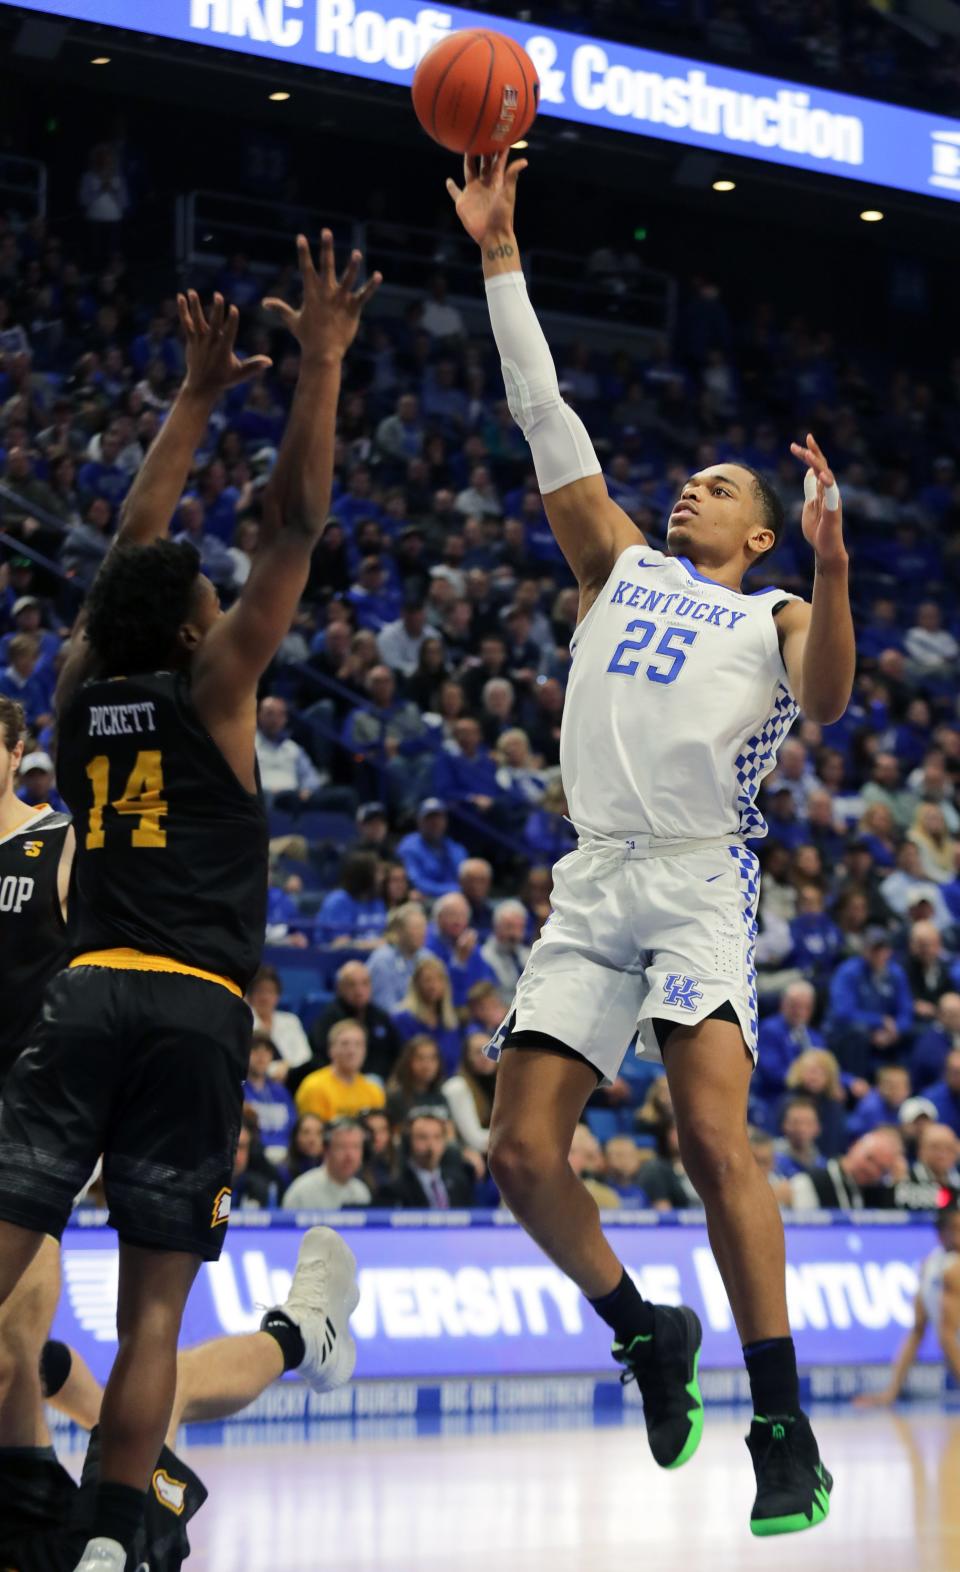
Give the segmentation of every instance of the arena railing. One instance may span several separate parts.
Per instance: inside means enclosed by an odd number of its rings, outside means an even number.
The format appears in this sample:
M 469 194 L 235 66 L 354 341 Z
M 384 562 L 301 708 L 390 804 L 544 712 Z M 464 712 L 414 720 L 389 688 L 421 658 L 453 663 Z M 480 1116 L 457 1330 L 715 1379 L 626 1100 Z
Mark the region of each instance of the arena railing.
M 322 223 L 332 227 L 340 246 L 358 248 L 384 272 L 386 282 L 379 296 L 381 310 L 399 315 L 410 302 L 425 298 L 432 275 L 440 271 L 446 279 L 451 299 L 462 312 L 469 328 L 486 330 L 486 311 L 479 285 L 477 247 L 457 230 L 420 227 L 383 218 L 358 220 L 355 216 L 312 208 L 295 202 L 287 203 L 196 189 L 176 198 L 176 252 L 181 269 L 223 270 L 231 256 L 243 252 L 253 271 L 267 283 L 291 262 L 291 237 L 297 230 L 316 235 Z M 536 293 L 538 310 L 553 319 L 553 335 L 567 339 L 589 332 L 591 343 L 601 350 L 641 349 L 652 340 L 671 333 L 676 321 L 676 282 L 668 273 L 644 267 L 615 276 L 591 273 L 588 258 L 532 245 L 523 249 L 524 270 Z

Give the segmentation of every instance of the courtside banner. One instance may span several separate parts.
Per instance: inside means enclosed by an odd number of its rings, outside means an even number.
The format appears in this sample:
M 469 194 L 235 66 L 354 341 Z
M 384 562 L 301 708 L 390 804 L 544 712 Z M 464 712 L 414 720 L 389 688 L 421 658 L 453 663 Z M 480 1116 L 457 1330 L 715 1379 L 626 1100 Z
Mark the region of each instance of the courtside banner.
M 609 1334 L 575 1288 L 515 1225 L 471 1220 L 468 1214 L 394 1214 L 393 1223 L 382 1215 L 340 1213 L 327 1218 L 347 1238 L 359 1261 L 361 1301 L 351 1323 L 358 1343 L 358 1379 L 437 1380 L 591 1375 L 610 1372 Z M 888 1362 L 912 1323 L 919 1262 L 936 1243 L 928 1223 L 879 1224 L 840 1220 L 827 1227 L 787 1225 L 788 1292 L 800 1363 L 817 1369 Z M 182 1344 L 256 1330 L 264 1308 L 286 1298 L 306 1217 L 248 1214 L 242 1226 L 231 1224 L 222 1259 L 202 1270 L 187 1306 Z M 704 1325 L 703 1369 L 721 1371 L 741 1368 L 740 1345 L 702 1221 L 659 1227 L 653 1215 L 652 1225 L 609 1222 L 610 1239 L 647 1297 L 664 1303 L 686 1302 L 696 1310 Z M 53 1334 L 79 1349 L 102 1379 L 116 1351 L 117 1244 L 114 1233 L 96 1224 L 68 1227 L 63 1238 L 63 1292 Z M 937 1359 L 936 1343 L 930 1337 L 921 1357 Z
M 19 0 L 27 9 L 65 18 L 84 20 L 400 85 L 410 83 L 416 63 L 432 44 L 457 29 L 485 26 L 508 33 L 526 48 L 540 72 L 542 113 L 578 122 L 951 200 L 960 200 L 960 120 L 651 51 L 455 8 L 417 5 L 413 0 L 268 0 Z

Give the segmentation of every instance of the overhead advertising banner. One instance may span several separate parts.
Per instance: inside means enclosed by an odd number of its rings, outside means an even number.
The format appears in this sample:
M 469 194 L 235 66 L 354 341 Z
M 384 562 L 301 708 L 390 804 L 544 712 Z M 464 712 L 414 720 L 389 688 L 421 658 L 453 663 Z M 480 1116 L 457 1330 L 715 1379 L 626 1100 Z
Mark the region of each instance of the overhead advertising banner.
M 572 121 L 951 200 L 960 200 L 960 120 L 675 56 L 452 7 L 426 6 L 407 0 L 215 0 L 20 0 L 28 9 L 60 17 L 90 21 L 398 85 L 410 84 L 416 63 L 433 43 L 460 28 L 486 26 L 508 33 L 528 50 L 540 73 L 542 113 Z
M 358 1343 L 357 1378 L 440 1379 L 588 1374 L 610 1370 L 609 1333 L 576 1289 L 516 1226 L 423 1226 L 419 1217 L 403 1214 L 401 1227 L 350 1227 L 345 1218 L 343 1231 L 359 1260 L 361 1299 L 351 1324 Z M 788 1227 L 788 1293 L 800 1364 L 818 1367 L 888 1362 L 912 1323 L 919 1262 L 935 1243 L 929 1224 L 893 1226 Z M 612 1227 L 609 1236 L 646 1297 L 658 1302 L 691 1304 L 704 1323 L 703 1369 L 738 1369 L 742 1362 L 739 1339 L 702 1222 L 680 1227 Z M 186 1310 L 183 1345 L 257 1329 L 263 1308 L 286 1298 L 303 1229 L 268 1226 L 231 1228 L 221 1261 L 202 1270 Z M 108 1370 L 116 1348 L 117 1247 L 115 1234 L 104 1228 L 69 1228 L 64 1235 L 62 1297 L 53 1335 L 80 1349 L 101 1379 Z M 924 1357 L 938 1357 L 931 1338 Z

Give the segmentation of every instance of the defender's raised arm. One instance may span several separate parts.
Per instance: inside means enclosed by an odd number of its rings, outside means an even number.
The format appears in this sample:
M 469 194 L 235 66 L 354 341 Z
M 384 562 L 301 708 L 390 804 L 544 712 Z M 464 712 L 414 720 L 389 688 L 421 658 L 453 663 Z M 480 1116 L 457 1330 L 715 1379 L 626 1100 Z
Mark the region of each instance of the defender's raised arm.
M 632 544 L 642 545 L 644 537 L 626 514 L 609 496 L 593 446 L 580 418 L 562 398 L 551 353 L 527 294 L 513 222 L 517 181 L 527 162 L 523 159 L 508 165 L 504 154 L 487 160 L 465 159 L 463 190 L 451 179 L 446 184 L 465 229 L 481 248 L 491 324 L 500 354 L 510 412 L 529 443 L 546 512 L 555 537 L 582 590 L 595 592 L 603 584 L 619 554 Z

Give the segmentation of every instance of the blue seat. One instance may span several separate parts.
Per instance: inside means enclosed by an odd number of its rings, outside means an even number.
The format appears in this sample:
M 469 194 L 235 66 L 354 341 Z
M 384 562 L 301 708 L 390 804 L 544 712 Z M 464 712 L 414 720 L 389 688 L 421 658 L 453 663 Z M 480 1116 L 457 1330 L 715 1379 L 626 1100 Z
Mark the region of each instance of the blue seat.
M 356 827 L 353 819 L 345 814 L 314 810 L 303 813 L 295 819 L 293 832 L 302 836 L 309 842 L 331 841 L 338 846 L 346 846 L 356 840 Z
M 314 1022 L 326 1007 L 331 1003 L 335 996 L 332 992 L 321 990 L 315 990 L 307 994 L 301 1001 L 298 1012 L 305 1030 L 309 1031 Z

